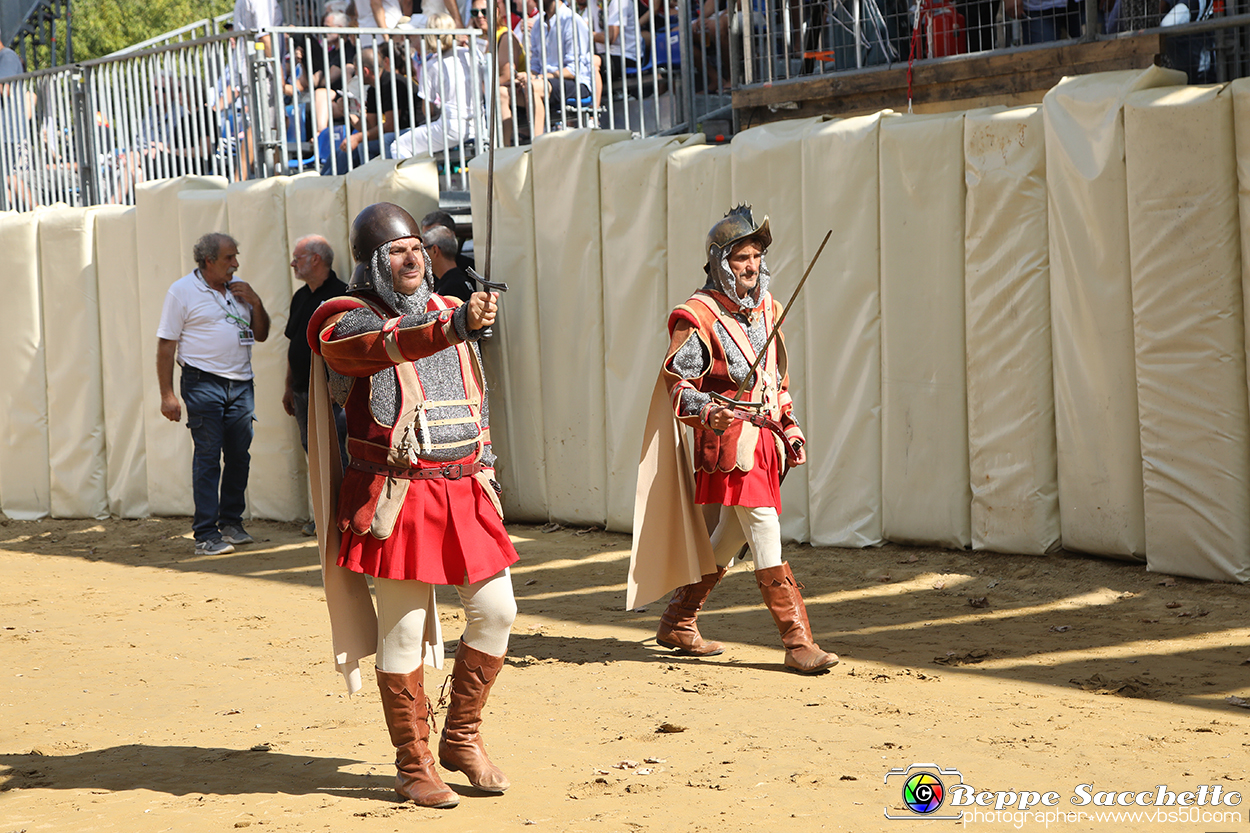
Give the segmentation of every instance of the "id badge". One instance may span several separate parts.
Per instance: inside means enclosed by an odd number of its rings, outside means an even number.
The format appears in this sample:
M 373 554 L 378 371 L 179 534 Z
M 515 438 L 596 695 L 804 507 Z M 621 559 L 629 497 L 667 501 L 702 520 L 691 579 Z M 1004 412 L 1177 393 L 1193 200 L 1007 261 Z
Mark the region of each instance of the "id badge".
M 255 341 L 253 331 L 249 328 L 239 330 L 239 339 L 240 345 L 249 347 L 255 344 Z

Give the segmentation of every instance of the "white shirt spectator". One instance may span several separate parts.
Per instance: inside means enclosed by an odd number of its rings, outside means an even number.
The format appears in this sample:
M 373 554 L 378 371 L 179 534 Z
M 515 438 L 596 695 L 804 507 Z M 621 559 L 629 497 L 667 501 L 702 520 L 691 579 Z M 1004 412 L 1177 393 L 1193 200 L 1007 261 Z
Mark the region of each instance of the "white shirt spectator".
M 245 381 L 253 378 L 251 363 L 251 347 L 240 341 L 240 332 L 251 323 L 252 311 L 249 305 L 236 299 L 228 292 L 224 295 L 210 288 L 196 270 L 174 282 L 170 287 L 165 298 L 157 334 L 158 338 L 177 342 L 177 361 L 179 365 L 189 364 L 198 369 L 232 380 Z
M 474 54 L 470 48 L 457 46 L 445 52 L 430 55 L 421 68 L 418 84 L 419 93 L 422 98 L 440 107 L 439 118 L 430 123 L 404 132 L 391 144 L 390 153 L 393 158 L 404 158 L 452 147 L 477 135 L 478 120 L 484 118 L 481 76 L 474 74 Z M 480 52 L 477 57 L 481 64 Z
M 611 55 L 620 56 L 624 47 L 624 57 L 637 61 L 638 55 L 637 32 L 637 15 L 636 0 L 609 0 L 606 10 L 606 26 L 610 28 L 614 26 L 622 27 L 615 42 L 609 43 L 608 50 Z
M 281 10 L 276 0 L 236 0 L 233 18 L 233 25 L 236 30 L 258 30 L 282 25 L 283 19 Z
M 584 20 L 573 12 L 567 5 L 557 0 L 553 17 L 549 22 L 541 12 L 537 17 L 530 35 L 529 54 L 529 72 L 536 74 L 561 73 L 564 68 L 570 69 L 579 83 L 592 90 L 592 60 L 590 32 Z

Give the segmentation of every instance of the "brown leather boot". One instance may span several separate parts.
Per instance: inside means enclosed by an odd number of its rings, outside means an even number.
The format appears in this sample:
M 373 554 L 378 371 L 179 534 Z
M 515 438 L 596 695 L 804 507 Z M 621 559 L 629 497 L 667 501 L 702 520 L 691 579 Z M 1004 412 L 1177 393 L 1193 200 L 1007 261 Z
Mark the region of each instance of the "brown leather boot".
M 778 566 L 755 571 L 755 575 L 764 600 L 779 630 L 783 644 L 786 648 L 785 665 L 799 673 L 810 674 L 825 670 L 837 664 L 839 660 L 835 654 L 822 651 L 813 638 L 804 602 L 800 593 L 800 586 L 794 578 L 787 562 Z
M 712 656 L 721 654 L 725 648 L 722 643 L 703 640 L 696 625 L 696 617 L 712 590 L 724 575 L 727 569 L 723 567 L 714 572 L 704 575 L 699 582 L 679 587 L 674 593 L 660 621 L 656 636 L 657 643 L 665 647 L 676 649 L 679 653 L 697 656 Z
M 396 792 L 403 798 L 424 807 L 443 808 L 456 807 L 460 797 L 447 787 L 435 770 L 434 759 L 428 748 L 429 726 L 427 721 L 429 708 L 423 689 L 423 666 L 419 666 L 415 671 L 405 674 L 376 671 L 385 716 L 392 743 L 396 750 Z
M 474 787 L 485 792 L 501 794 L 510 786 L 509 779 L 489 760 L 479 729 L 482 721 L 481 712 L 504 661 L 504 657 L 490 655 L 477 650 L 461 641 L 457 650 L 454 667 L 451 676 L 451 692 L 438 749 L 439 763 L 448 770 L 462 772 Z

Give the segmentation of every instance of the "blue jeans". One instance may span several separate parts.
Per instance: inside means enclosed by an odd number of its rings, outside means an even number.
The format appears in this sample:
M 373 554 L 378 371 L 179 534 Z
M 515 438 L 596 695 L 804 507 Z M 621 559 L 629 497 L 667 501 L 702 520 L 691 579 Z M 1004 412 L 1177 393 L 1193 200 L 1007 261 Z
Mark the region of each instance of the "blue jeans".
M 250 446 L 253 436 L 254 403 L 253 382 L 230 380 L 187 365 L 182 368 L 180 387 L 194 446 L 192 466 L 194 509 L 193 530 L 196 541 L 220 538 L 219 526 L 241 526 L 250 465 Z
M 308 424 L 309 392 L 293 391 L 293 407 L 300 430 L 302 448 L 308 453 Z M 347 429 L 345 412 L 336 402 L 332 402 L 332 408 L 335 419 L 340 448 L 342 466 L 345 471 L 350 460 L 346 449 Z

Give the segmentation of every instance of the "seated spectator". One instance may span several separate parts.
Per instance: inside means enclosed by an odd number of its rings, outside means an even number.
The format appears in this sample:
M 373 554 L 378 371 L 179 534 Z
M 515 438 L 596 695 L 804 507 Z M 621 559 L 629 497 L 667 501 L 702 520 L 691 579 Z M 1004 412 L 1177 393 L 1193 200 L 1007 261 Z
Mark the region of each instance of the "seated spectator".
M 639 54 L 638 36 L 644 23 L 639 20 L 635 4 L 638 0 L 608 0 L 605 17 L 605 31 L 596 34 L 596 40 L 607 47 L 607 67 L 602 70 L 606 82 L 611 75 L 610 83 L 618 96 L 624 93 L 623 86 L 627 68 L 637 69 Z M 603 0 L 591 0 L 597 3 Z
M 538 135 L 528 131 L 524 126 L 515 124 L 513 120 L 518 111 L 526 109 L 530 97 L 522 90 L 517 91 L 517 106 L 513 105 L 513 89 L 516 85 L 516 68 L 526 66 L 524 50 L 515 32 L 508 26 L 509 16 L 505 0 L 496 0 L 496 26 L 495 37 L 497 42 L 498 70 L 494 75 L 498 82 L 500 115 L 499 119 L 504 145 L 514 145 L 519 138 Z M 490 43 L 486 34 L 489 23 L 487 13 L 487 0 L 472 0 L 469 14 L 470 26 L 479 30 L 484 37 L 478 39 L 479 47 L 484 51 L 484 57 L 489 55 Z M 536 119 L 541 122 L 544 118 L 541 91 Z M 542 133 L 542 126 L 538 125 L 538 133 Z
M 705 0 L 698 15 L 692 22 L 692 46 L 695 72 L 701 74 L 705 90 L 712 91 L 714 87 L 712 79 L 716 79 L 715 91 L 723 93 L 730 89 L 729 70 L 729 49 L 730 27 L 733 13 L 727 0 Z
M 475 290 L 475 282 L 455 263 L 458 246 L 456 235 L 443 226 L 433 226 L 427 231 L 423 231 L 422 239 L 435 277 L 434 293 L 466 302 Z
M 562 116 L 556 121 L 562 121 L 567 100 L 582 101 L 593 98 L 593 70 L 590 32 L 586 23 L 561 0 L 543 0 L 543 14 L 532 26 L 528 48 L 529 73 L 518 74 L 518 80 L 525 74 L 527 84 L 530 78 L 541 80 L 547 91 L 547 105 L 551 112 Z
M 439 109 L 438 117 L 399 134 L 389 147 L 390 156 L 401 159 L 446 149 L 476 137 L 478 122 L 484 118 L 483 98 L 480 80 L 474 73 L 473 58 L 468 46 L 457 46 L 455 37 L 448 32 L 455 28 L 454 20 L 447 14 L 434 14 L 429 17 L 428 28 L 448 33 L 425 35 L 426 57 L 419 70 L 418 89 L 421 98 Z
M 360 58 L 359 79 L 365 86 L 363 112 L 359 115 L 350 111 L 347 116 L 349 133 L 339 144 L 333 166 L 328 162 L 321 171 L 323 176 L 336 171 L 341 174 L 348 170 L 348 154 L 354 167 L 381 154 L 392 146 L 395 135 L 404 127 L 423 123 L 425 115 L 421 108 L 410 109 L 410 103 L 418 99 L 411 82 L 404 74 L 392 71 L 388 50 L 361 49 Z

